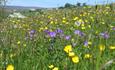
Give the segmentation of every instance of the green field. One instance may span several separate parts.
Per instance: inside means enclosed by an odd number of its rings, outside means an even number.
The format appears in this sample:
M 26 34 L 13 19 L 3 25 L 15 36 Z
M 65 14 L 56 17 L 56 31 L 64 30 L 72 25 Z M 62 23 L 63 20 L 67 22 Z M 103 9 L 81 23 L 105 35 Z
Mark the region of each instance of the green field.
M 48 10 L 44 10 L 40 13 L 41 12 L 29 12 L 24 14 L 28 17 L 23 19 L 15 18 L 7 18 L 2 22 L 0 22 L 0 70 L 12 70 L 14 69 L 10 69 L 10 67 L 15 69 L 13 70 L 115 70 L 115 10 L 110 8 L 109 6 L 100 7 L 96 9 L 93 7 L 87 6 L 89 7 L 75 8 L 56 9 Z

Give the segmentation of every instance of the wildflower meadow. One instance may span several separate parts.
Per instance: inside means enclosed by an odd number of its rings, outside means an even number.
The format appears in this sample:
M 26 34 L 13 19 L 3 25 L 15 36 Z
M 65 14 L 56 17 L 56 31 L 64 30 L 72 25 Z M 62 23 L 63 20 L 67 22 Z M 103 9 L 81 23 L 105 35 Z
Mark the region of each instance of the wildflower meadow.
M 0 70 L 115 70 L 115 9 L 110 9 L 112 8 L 108 5 L 104 5 L 106 6 L 99 6 L 96 8 L 93 6 L 87 6 L 74 8 L 54 9 L 50 9 L 44 10 L 41 12 L 21 12 L 27 17 L 23 18 L 12 18 L 8 17 L 1 22 L 0 23 Z

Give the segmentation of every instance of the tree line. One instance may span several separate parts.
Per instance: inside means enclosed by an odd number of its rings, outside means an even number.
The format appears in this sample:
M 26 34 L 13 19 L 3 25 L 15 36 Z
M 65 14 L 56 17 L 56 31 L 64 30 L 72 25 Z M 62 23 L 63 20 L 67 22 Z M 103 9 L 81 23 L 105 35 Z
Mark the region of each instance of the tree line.
M 60 9 L 65 8 L 69 8 L 78 7 L 87 6 L 87 4 L 85 3 L 78 3 L 74 5 L 69 3 L 66 3 L 63 8 L 62 6 L 58 8 Z

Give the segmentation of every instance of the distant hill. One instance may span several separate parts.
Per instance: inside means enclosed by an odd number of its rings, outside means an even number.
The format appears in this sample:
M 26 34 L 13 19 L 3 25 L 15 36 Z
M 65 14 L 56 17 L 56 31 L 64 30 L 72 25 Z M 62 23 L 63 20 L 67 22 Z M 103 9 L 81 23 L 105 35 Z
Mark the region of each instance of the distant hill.
M 5 6 L 5 9 L 12 10 L 23 10 L 36 9 L 44 9 L 41 7 L 31 7 L 19 6 Z
M 5 15 L 7 15 L 15 11 L 16 12 L 21 12 L 26 10 L 30 10 L 33 11 L 37 9 L 44 9 L 46 8 L 38 7 L 30 7 L 18 6 L 6 6 L 5 5 L 4 10 L 2 6 L 0 6 L 0 15 L 4 13 L 5 13 Z M 2 12 L 2 10 L 3 10 L 3 11 Z M 7 13 L 8 14 L 6 14 L 6 13 Z

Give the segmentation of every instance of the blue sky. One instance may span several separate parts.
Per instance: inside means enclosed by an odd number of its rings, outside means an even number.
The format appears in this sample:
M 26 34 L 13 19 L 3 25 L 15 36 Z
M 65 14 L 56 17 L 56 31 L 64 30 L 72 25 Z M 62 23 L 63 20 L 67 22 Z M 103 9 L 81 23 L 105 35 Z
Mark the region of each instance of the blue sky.
M 102 4 L 107 3 L 107 1 L 111 2 L 115 2 L 115 0 L 8 0 L 7 6 L 8 5 L 21 6 L 31 6 L 44 7 L 49 7 L 47 8 L 52 7 L 64 6 L 65 2 L 66 3 L 76 4 L 77 2 L 84 3 L 84 2 L 88 4 L 93 5 L 97 3 L 98 4 Z

